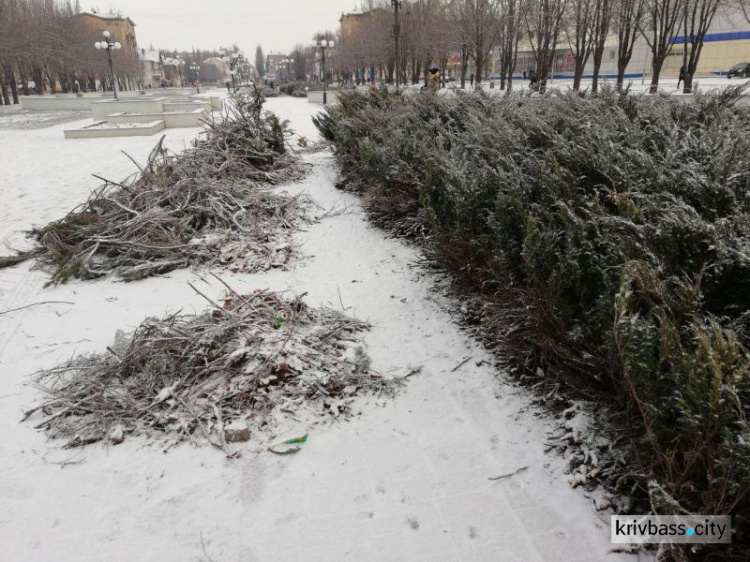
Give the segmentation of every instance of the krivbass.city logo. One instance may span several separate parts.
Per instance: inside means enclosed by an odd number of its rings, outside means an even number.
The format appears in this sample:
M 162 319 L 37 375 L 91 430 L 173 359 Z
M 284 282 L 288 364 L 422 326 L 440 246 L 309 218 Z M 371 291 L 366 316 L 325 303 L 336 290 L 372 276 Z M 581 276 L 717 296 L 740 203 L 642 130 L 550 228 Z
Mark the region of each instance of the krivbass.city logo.
M 691 515 L 687 516 L 611 516 L 611 542 L 618 544 L 675 543 L 695 544 L 700 543 L 715 543 L 726 544 L 731 543 L 731 516 L 712 516 Z

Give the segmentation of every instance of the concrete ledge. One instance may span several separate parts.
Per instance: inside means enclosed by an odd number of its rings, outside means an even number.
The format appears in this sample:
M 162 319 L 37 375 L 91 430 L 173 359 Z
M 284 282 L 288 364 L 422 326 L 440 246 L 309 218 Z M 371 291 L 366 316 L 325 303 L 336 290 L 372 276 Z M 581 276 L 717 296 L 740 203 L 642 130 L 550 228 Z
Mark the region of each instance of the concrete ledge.
M 172 112 L 179 112 L 199 110 L 207 112 L 211 110 L 210 104 L 206 101 L 164 101 L 162 111 L 167 113 Z
M 223 100 L 219 97 L 210 97 L 208 99 L 212 109 L 217 110 L 222 110 L 223 108 Z
M 114 99 L 113 93 L 109 92 L 101 93 L 103 92 L 85 92 L 79 95 L 83 97 L 92 98 L 99 100 L 110 99 Z M 132 98 L 139 97 L 145 95 L 145 91 L 137 90 L 119 91 L 118 89 L 118 97 L 123 98 Z
M 141 98 L 95 101 L 90 103 L 91 111 L 93 119 L 98 120 L 104 120 L 109 115 L 116 113 L 160 113 L 165 111 L 163 105 L 166 98 L 155 98 L 141 97 Z
M 107 121 L 113 123 L 148 123 L 160 120 L 164 122 L 166 128 L 176 128 L 199 127 L 202 125 L 202 121 L 206 116 L 206 112 L 202 109 L 197 109 L 192 111 L 179 113 L 171 112 L 149 113 L 116 113 L 106 117 Z
M 70 110 L 75 111 L 88 110 L 92 101 L 90 98 L 79 97 L 73 96 L 69 97 L 37 96 L 20 97 L 20 101 L 23 108 L 28 110 L 49 111 Z
M 118 137 L 149 136 L 164 129 L 166 124 L 162 120 L 141 124 L 134 124 L 131 126 L 122 126 L 118 127 L 114 125 L 110 126 L 106 121 L 100 121 L 83 128 L 63 131 L 66 139 L 117 138 Z

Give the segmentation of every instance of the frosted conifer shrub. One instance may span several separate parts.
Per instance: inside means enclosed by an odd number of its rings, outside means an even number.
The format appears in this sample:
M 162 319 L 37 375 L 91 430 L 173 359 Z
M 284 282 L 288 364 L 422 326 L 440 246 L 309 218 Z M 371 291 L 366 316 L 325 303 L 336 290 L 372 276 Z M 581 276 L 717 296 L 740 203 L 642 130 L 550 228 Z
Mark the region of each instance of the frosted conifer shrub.
M 628 423 L 640 433 L 644 482 L 651 477 L 687 512 L 734 515 L 735 549 L 711 554 L 732 560 L 748 554 L 739 545 L 750 541 L 750 356 L 750 112 L 734 105 L 742 91 L 737 88 L 684 105 L 659 96 L 637 96 L 606 89 L 597 97 L 552 92 L 546 95 L 515 94 L 491 98 L 480 94 L 450 96 L 347 93 L 315 121 L 323 136 L 332 142 L 349 185 L 360 190 L 375 222 L 402 233 L 428 232 L 425 242 L 444 264 L 471 281 L 492 300 L 504 294 L 536 299 L 525 328 L 516 333 L 528 340 L 523 364 L 628 408 Z M 677 550 L 668 555 L 678 560 L 707 554 Z

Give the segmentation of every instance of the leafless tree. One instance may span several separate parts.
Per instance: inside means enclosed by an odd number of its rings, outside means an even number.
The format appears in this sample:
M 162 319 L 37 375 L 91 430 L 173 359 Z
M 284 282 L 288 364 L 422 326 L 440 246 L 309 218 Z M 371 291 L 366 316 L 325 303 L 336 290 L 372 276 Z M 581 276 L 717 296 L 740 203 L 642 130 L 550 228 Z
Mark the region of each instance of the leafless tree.
M 685 0 L 644 0 L 646 4 L 645 15 L 642 25 L 645 38 L 651 50 L 652 56 L 652 75 L 650 93 L 657 93 L 660 76 L 664 62 L 671 52 L 673 47 L 672 39 L 683 12 Z
M 292 74 L 295 80 L 302 81 L 307 79 L 308 74 L 311 63 L 314 63 L 314 54 L 311 48 L 298 44 L 292 51 L 290 56 L 294 61 L 292 69 Z
M 380 75 L 390 74 L 395 64 L 392 31 L 392 18 L 390 10 L 385 0 L 371 2 L 364 6 L 355 31 L 342 29 L 337 41 L 338 45 L 336 49 L 336 62 L 345 79 L 349 79 L 358 76 L 366 78 L 370 75 L 374 78 Z
M 584 70 L 593 49 L 594 21 L 596 6 L 600 0 L 570 0 L 566 6 L 567 25 L 565 27 L 565 33 L 575 62 L 574 73 L 573 90 L 579 90 Z
M 0 64 L 2 80 L 0 84 L 4 102 L 9 88 L 14 103 L 18 103 L 18 81 L 25 95 L 30 94 L 32 81 L 37 94 L 43 94 L 48 89 L 54 93 L 60 88 L 64 92 L 71 91 L 76 86 L 93 89 L 97 78 L 108 87 L 112 87 L 106 58 L 93 48 L 94 41 L 101 40 L 101 36 L 94 30 L 82 25 L 75 15 L 81 10 L 77 3 L 64 0 L 0 0 Z M 120 89 L 125 89 L 135 86 L 140 76 L 140 69 L 134 45 L 132 49 L 124 49 L 113 54 L 115 61 Z
M 516 62 L 519 44 L 523 34 L 524 0 L 500 0 L 500 24 L 497 43 L 499 53 L 501 84 L 501 89 L 505 89 L 507 80 L 507 88 L 512 90 L 512 83 Z
M 682 38 L 683 48 L 684 93 L 692 92 L 693 79 L 701 54 L 705 37 L 719 8 L 724 4 L 724 0 L 684 0 L 683 28 L 684 34 Z
M 614 10 L 614 20 L 618 41 L 618 67 L 616 83 L 618 89 L 621 89 L 623 85 L 625 72 L 631 60 L 635 43 L 640 34 L 646 8 L 646 0 L 616 0 L 616 4 Z
M 545 91 L 548 77 L 552 69 L 563 16 L 565 9 L 565 0 L 529 0 L 528 8 L 525 12 L 525 19 L 528 38 L 531 45 L 535 62 L 538 85 L 539 91 Z
M 255 58 L 255 65 L 258 77 L 264 77 L 266 73 L 265 64 L 265 57 L 262 46 L 258 45 L 256 49 Z
M 453 23 L 459 31 L 459 42 L 467 51 L 475 66 L 475 77 L 477 84 L 481 82 L 493 46 L 497 40 L 501 27 L 500 0 L 453 0 L 450 5 L 451 18 Z
M 433 60 L 441 70 L 442 84 L 444 88 L 446 70 L 450 56 L 455 51 L 458 44 L 456 40 L 456 35 L 450 19 L 446 3 L 441 1 L 435 2 L 431 19 L 430 38 L 433 54 Z
M 613 20 L 616 0 L 595 0 L 594 16 L 592 21 L 593 67 L 592 92 L 598 92 L 599 77 L 606 44 L 611 34 Z

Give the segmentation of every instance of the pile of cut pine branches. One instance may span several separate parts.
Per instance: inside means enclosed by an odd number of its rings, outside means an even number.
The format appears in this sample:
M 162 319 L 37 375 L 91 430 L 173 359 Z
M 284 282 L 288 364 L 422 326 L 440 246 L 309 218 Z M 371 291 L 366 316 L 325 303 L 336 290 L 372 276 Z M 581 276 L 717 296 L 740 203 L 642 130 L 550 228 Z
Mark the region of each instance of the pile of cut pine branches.
M 348 416 L 351 403 L 358 393 L 390 393 L 398 381 L 385 379 L 371 371 L 369 358 L 356 337 L 368 325 L 330 309 L 311 309 L 299 297 L 289 301 L 274 292 L 258 291 L 243 296 L 230 290 L 221 304 L 212 302 L 212 308 L 200 315 L 170 315 L 162 319 L 148 318 L 131 334 L 118 333 L 106 353 L 78 357 L 56 368 L 38 373 L 33 382 L 49 399 L 26 413 L 25 419 L 35 419 L 37 428 L 44 429 L 50 437 L 67 439 L 66 448 L 107 440 L 118 443 L 128 434 L 162 433 L 177 441 L 197 436 L 220 448 L 225 444 L 225 426 L 239 423 L 254 431 L 269 425 L 275 415 L 291 414 L 308 407 L 325 416 Z
M 289 259 L 291 251 L 288 238 L 297 212 L 297 199 L 273 193 L 270 186 L 301 177 L 302 172 L 295 157 L 287 148 L 288 124 L 273 114 L 262 110 L 264 98 L 257 89 L 254 97 L 231 104 L 221 118 L 208 120 L 206 137 L 196 141 L 194 147 L 178 155 L 171 154 L 163 147 L 163 137 L 138 173 L 123 182 L 107 181 L 89 197 L 87 202 L 71 211 L 62 219 L 32 230 L 29 234 L 37 243 L 36 248 L 8 257 L 0 257 L 0 269 L 34 258 L 52 271 L 51 285 L 73 278 L 90 279 L 113 273 L 129 281 L 201 263 L 219 263 L 237 271 L 255 271 L 281 266 Z

